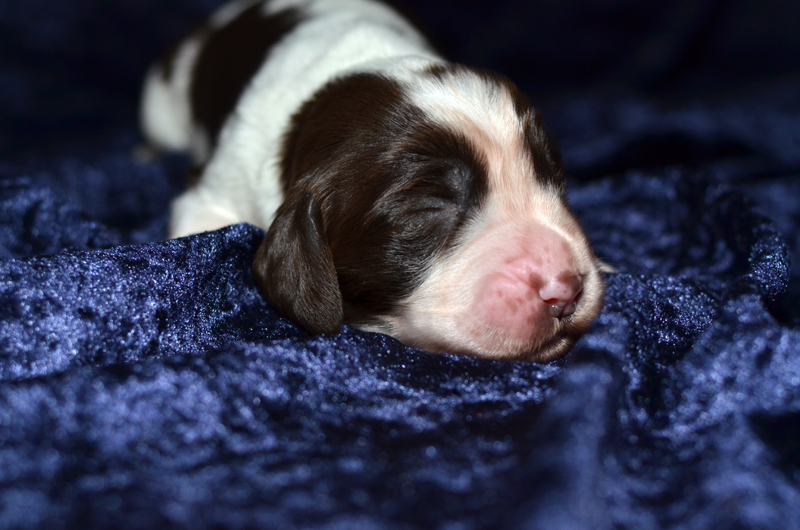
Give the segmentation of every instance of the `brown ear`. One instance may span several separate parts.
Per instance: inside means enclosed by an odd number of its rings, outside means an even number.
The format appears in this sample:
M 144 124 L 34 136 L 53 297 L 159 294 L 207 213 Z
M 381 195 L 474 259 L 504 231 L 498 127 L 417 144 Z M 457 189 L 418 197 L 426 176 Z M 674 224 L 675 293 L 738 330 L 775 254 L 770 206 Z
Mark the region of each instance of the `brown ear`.
M 322 214 L 318 203 L 308 191 L 295 190 L 278 210 L 276 217 L 254 257 L 253 269 L 255 280 L 260 290 L 280 312 L 299 323 L 310 333 L 338 333 L 343 322 L 343 304 L 332 256 L 324 230 Z

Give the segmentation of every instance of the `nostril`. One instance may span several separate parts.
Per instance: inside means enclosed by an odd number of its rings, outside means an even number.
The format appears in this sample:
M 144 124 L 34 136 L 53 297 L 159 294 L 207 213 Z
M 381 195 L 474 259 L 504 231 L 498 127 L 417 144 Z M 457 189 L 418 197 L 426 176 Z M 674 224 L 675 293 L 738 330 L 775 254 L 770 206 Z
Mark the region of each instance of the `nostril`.
M 576 309 L 579 296 L 582 291 L 582 280 L 580 276 L 574 275 L 564 275 L 555 280 L 552 280 L 539 289 L 539 295 L 542 300 L 548 307 L 549 314 L 555 318 L 564 318 L 573 314 Z
M 577 305 L 574 301 L 568 305 L 564 306 L 554 304 L 549 306 L 549 313 L 555 318 L 563 318 L 567 317 L 571 315 L 575 312 Z

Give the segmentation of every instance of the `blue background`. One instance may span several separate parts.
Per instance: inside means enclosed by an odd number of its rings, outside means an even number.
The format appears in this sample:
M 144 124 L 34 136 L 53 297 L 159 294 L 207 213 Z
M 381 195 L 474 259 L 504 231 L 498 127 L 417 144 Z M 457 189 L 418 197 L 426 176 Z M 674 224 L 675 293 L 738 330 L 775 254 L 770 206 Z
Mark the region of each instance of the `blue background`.
M 130 155 L 140 141 L 135 118 L 144 68 L 220 3 L 200 0 L 0 0 L 0 528 L 134 528 L 517 529 L 800 528 L 800 344 L 797 269 L 800 240 L 800 6 L 796 2 L 698 1 L 405 1 L 431 31 L 443 52 L 457 61 L 501 71 L 514 79 L 543 113 L 548 129 L 561 147 L 570 181 L 570 201 L 600 255 L 620 271 L 608 277 L 607 307 L 572 353 L 553 365 L 493 362 L 412 350 L 390 338 L 345 328 L 338 336 L 311 337 L 272 310 L 254 288 L 249 263 L 264 232 L 245 224 L 176 241 L 163 241 L 169 202 L 181 189 L 188 161 L 178 155 L 139 165 Z

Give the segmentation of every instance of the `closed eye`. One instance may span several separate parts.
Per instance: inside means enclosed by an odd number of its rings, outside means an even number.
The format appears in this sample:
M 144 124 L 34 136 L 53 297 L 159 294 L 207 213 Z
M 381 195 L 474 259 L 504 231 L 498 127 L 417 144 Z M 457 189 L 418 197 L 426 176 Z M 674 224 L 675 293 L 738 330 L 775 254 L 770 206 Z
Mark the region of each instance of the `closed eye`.
M 413 208 L 407 211 L 411 215 L 445 215 L 451 218 L 458 218 L 460 215 L 459 209 L 452 205 L 442 204 L 431 204 Z
M 456 196 L 443 189 L 429 190 L 423 193 L 421 189 L 416 189 L 403 194 L 402 201 L 409 213 L 436 213 L 446 211 L 450 211 L 459 214 L 460 206 Z

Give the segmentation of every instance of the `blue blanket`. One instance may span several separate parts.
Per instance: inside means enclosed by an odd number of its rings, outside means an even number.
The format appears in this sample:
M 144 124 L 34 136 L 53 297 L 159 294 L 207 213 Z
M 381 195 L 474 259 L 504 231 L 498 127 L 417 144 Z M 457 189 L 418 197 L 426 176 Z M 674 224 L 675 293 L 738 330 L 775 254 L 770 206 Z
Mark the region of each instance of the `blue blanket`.
M 169 201 L 181 191 L 189 161 L 175 154 L 147 164 L 135 161 L 137 95 L 146 65 L 220 3 L 216 0 L 0 0 L 0 528 L 107 529 L 521 529 L 800 528 L 800 279 L 790 263 L 800 257 L 800 5 L 783 2 L 666 1 L 652 2 L 410 0 L 405 3 L 430 27 L 445 52 L 460 61 L 501 71 L 515 79 L 539 108 L 562 150 L 571 180 L 570 201 L 602 259 L 613 265 L 604 311 L 567 358 L 550 365 L 485 361 L 413 350 L 391 338 L 346 328 L 337 336 L 311 336 L 276 313 L 255 289 L 249 264 L 264 231 L 246 224 L 179 240 L 164 241 Z

